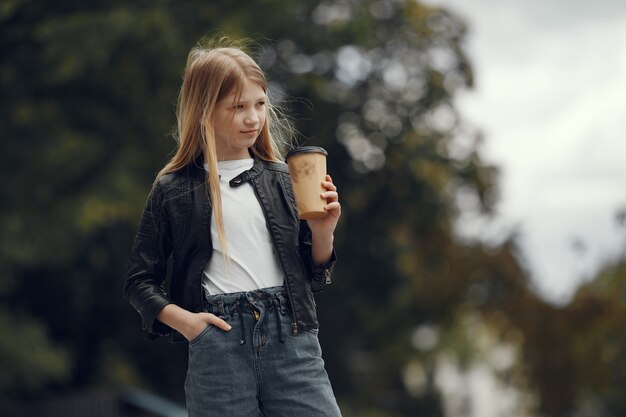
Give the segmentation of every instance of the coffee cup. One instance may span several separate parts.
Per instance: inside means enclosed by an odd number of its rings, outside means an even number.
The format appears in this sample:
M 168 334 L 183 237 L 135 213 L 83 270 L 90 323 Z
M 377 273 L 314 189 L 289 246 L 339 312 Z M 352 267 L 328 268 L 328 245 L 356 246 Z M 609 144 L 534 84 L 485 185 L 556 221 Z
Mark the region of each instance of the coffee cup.
M 321 185 L 326 176 L 326 163 L 327 151 L 321 147 L 309 146 L 297 148 L 291 151 L 286 155 L 286 159 L 289 169 L 299 218 L 305 220 L 324 217 L 327 213 L 324 208 L 328 202 L 323 198 L 319 195 L 327 190 Z

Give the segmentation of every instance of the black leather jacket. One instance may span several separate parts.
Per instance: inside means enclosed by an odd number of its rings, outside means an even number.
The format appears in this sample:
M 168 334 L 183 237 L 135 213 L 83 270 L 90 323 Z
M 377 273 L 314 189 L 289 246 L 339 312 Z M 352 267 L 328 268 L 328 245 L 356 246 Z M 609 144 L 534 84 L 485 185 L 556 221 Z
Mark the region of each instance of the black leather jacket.
M 183 341 L 182 335 L 155 319 L 159 313 L 167 304 L 174 303 L 192 312 L 204 311 L 204 300 L 201 279 L 203 272 L 213 253 L 210 229 L 212 210 L 205 183 L 205 171 L 201 160 L 183 169 L 160 177 L 151 192 L 139 224 L 128 265 L 125 289 L 125 295 L 142 317 L 144 329 L 148 331 L 148 339 L 169 335 L 173 341 Z M 292 331 L 295 336 L 299 331 L 317 328 L 318 324 L 313 293 L 320 291 L 329 283 L 335 259 L 334 251 L 331 259 L 325 266 L 313 266 L 311 251 L 311 233 L 306 222 L 298 219 L 287 165 L 280 162 L 267 162 L 255 157 L 253 167 L 230 181 L 232 188 L 249 181 L 262 207 L 270 234 L 285 276 L 285 284 L 291 303 L 293 316 Z M 171 279 L 168 292 L 163 288 L 171 255 Z

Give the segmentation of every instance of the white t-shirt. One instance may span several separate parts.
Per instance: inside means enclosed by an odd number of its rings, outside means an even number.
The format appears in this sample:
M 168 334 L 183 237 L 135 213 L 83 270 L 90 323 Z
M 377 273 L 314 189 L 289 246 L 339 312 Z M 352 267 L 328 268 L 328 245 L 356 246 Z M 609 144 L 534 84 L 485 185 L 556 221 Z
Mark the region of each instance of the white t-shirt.
M 284 281 L 284 274 L 279 262 L 266 222 L 262 208 L 254 192 L 252 185 L 248 182 L 236 187 L 231 187 L 228 182 L 241 173 L 252 168 L 254 159 L 218 161 L 223 219 L 229 261 L 225 262 L 221 245 L 218 235 L 214 215 L 211 221 L 211 237 L 214 251 L 211 260 L 205 268 L 202 280 L 202 287 L 210 294 L 216 294 L 238 292 L 283 285 Z

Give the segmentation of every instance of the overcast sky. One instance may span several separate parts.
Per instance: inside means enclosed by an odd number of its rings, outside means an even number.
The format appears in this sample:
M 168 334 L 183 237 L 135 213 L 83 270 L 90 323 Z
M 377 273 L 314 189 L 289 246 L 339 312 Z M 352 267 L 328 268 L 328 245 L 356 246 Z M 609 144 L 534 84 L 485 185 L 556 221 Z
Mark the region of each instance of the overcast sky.
M 600 264 L 626 250 L 626 229 L 617 227 L 616 212 L 626 208 L 626 1 L 622 0 L 429 0 L 425 3 L 445 6 L 466 20 L 470 31 L 466 45 L 476 76 L 476 88 L 458 97 L 457 104 L 465 121 L 485 133 L 483 157 L 503 170 L 500 180 L 501 200 L 498 206 L 498 220 L 486 228 L 478 222 L 465 222 L 463 226 L 469 233 L 481 233 L 487 236 L 518 230 L 523 253 L 537 288 L 546 299 L 561 303 L 566 302 L 580 283 L 593 274 Z

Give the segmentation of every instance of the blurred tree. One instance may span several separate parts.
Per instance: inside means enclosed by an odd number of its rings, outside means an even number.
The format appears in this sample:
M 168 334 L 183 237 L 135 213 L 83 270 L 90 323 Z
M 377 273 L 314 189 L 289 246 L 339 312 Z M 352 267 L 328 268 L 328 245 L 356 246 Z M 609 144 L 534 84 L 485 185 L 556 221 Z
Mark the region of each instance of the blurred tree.
M 587 416 L 598 415 L 610 417 L 624 416 L 626 412 L 626 399 L 623 394 L 626 378 L 626 308 L 624 301 L 624 280 L 626 276 L 626 262 L 621 260 L 609 263 L 587 284 L 581 286 L 570 303 L 557 311 L 546 312 L 530 327 L 523 324 L 528 354 L 528 364 L 532 369 L 538 389 L 541 393 L 544 413 L 551 416 L 567 416 L 574 415 Z
M 460 120 L 451 102 L 456 90 L 472 86 L 472 75 L 462 48 L 464 25 L 445 11 L 416 3 L 381 0 L 327 2 L 270 1 L 242 6 L 236 2 L 162 1 L 132 5 L 122 1 L 80 3 L 69 1 L 50 3 L 11 1 L 3 2 L 0 79 L 4 133 L 0 190 L 6 197 L 1 209 L 4 228 L 2 242 L 3 300 L 16 311 L 27 309 L 47 326 L 51 339 L 72 363 L 59 362 L 59 368 L 71 373 L 67 385 L 139 383 L 182 397 L 180 382 L 184 373 L 184 349 L 161 344 L 148 348 L 140 338 L 136 321 L 129 321 L 130 309 L 119 296 L 134 226 L 153 177 L 174 145 L 165 135 L 174 124 L 173 107 L 187 50 L 205 32 L 216 27 L 235 37 L 259 33 L 259 57 L 271 80 L 273 98 L 293 107 L 302 136 L 330 149 L 330 167 L 340 185 L 346 214 L 336 241 L 342 256 L 336 288 L 320 298 L 324 340 L 330 369 L 339 396 L 358 413 L 378 409 L 391 413 L 440 412 L 435 388 L 422 398 L 409 397 L 401 382 L 402 368 L 413 354 L 408 337 L 418 324 L 449 319 L 467 284 L 464 275 L 451 275 L 451 254 L 462 247 L 453 240 L 451 223 L 457 211 L 457 190 L 474 196 L 485 211 L 491 207 L 495 170 L 482 164 L 477 153 L 478 142 L 454 143 Z M 41 374 L 41 385 L 65 373 Z M 29 360 L 27 354 L 15 358 L 15 363 Z
M 528 275 L 511 255 L 517 252 L 512 242 L 485 259 L 477 252 L 459 266 L 470 272 L 467 293 L 468 306 L 479 309 L 485 318 L 502 317 L 491 329 L 496 331 L 504 325 L 504 340 L 519 348 L 518 365 L 510 369 L 509 376 L 515 378 L 515 387 L 526 396 L 527 408 L 541 415 L 559 417 L 600 415 L 609 417 L 625 415 L 626 405 L 623 392 L 626 369 L 624 346 L 626 346 L 624 290 L 624 278 L 626 274 L 626 263 L 621 259 L 609 262 L 589 283 L 580 287 L 570 303 L 564 306 L 553 306 L 545 303 L 523 284 Z
M 11 342 L 3 340 L 3 363 L 10 360 L 10 380 L 16 392 L 32 391 L 56 381 L 63 386 L 140 382 L 137 369 L 148 368 L 151 360 L 173 355 L 171 346 L 163 347 L 150 357 L 138 353 L 143 346 L 134 321 L 129 323 L 130 308 L 121 296 L 125 264 L 137 217 L 156 169 L 173 147 L 164 136 L 174 123 L 172 109 L 187 44 L 181 44 L 168 10 L 159 4 L 143 9 L 120 2 L 54 2 L 4 1 L 0 10 L 1 29 L 0 46 L 0 79 L 3 138 L 0 190 L 4 198 L 0 211 L 3 232 L 0 236 L 0 295 L 7 317 L 2 323 L 14 323 Z M 177 362 L 164 361 L 163 367 L 174 375 L 183 375 L 184 354 L 179 349 Z M 168 388 L 171 378 L 164 378 L 153 387 Z M 21 311 L 28 311 L 39 320 L 22 318 Z

